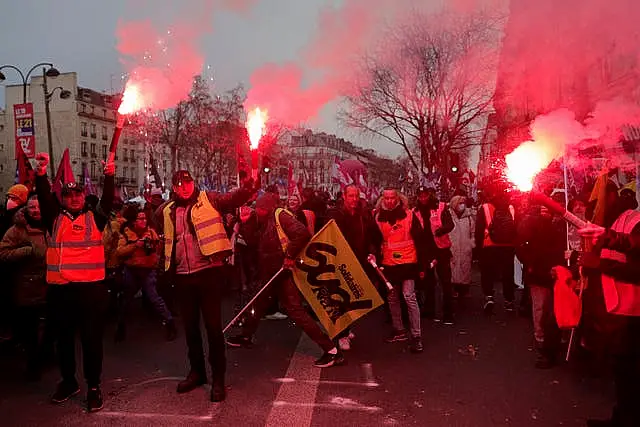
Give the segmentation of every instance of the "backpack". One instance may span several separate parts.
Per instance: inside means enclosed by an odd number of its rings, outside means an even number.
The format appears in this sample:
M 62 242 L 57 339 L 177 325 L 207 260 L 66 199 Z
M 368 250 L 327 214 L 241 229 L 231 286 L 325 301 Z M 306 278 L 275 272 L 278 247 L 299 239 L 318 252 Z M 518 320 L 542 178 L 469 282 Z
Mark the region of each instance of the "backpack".
M 489 236 L 494 243 L 507 245 L 514 244 L 516 239 L 516 225 L 510 209 L 496 208 L 493 213 L 493 217 L 488 227 Z

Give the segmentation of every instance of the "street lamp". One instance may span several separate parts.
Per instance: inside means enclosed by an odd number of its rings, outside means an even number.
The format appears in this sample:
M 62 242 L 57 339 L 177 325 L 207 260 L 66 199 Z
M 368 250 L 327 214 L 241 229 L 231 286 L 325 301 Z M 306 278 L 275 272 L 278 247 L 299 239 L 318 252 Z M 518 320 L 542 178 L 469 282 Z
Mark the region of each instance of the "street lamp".
M 71 92 L 60 86 L 53 88 L 49 93 L 47 83 L 47 77 L 56 77 L 60 74 L 58 70 L 54 68 L 50 68 L 47 70 L 43 68 L 43 86 L 47 131 L 48 145 L 51 169 L 51 176 L 52 182 L 55 178 L 55 165 L 53 151 L 53 146 L 50 111 L 50 102 L 54 93 L 57 89 L 61 90 L 59 95 L 61 99 L 67 99 L 71 96 Z
M 6 65 L 0 66 L 0 82 L 6 80 L 6 75 L 2 73 L 2 69 L 12 69 L 18 73 L 22 79 L 23 93 L 22 103 L 27 104 L 27 87 L 30 76 L 35 69 L 42 66 L 44 83 L 43 85 L 45 93 L 45 111 L 47 122 L 47 126 L 49 150 L 50 159 L 52 172 L 51 176 L 53 181 L 55 176 L 53 156 L 53 151 L 51 133 L 49 108 L 48 103 L 55 89 L 49 93 L 47 92 L 46 85 L 46 77 L 56 77 L 60 75 L 60 72 L 55 68 L 54 68 L 52 63 L 42 62 L 31 67 L 27 73 L 23 73 L 20 69 L 13 65 Z M 68 98 L 71 94 L 60 87 L 61 91 L 60 95 L 64 99 Z

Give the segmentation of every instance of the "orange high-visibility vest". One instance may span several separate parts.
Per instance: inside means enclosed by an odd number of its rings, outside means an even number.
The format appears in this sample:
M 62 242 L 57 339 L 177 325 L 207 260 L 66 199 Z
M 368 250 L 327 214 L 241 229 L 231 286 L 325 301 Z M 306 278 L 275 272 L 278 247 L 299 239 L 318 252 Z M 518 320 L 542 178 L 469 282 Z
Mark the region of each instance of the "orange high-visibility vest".
M 484 240 L 483 247 L 498 246 L 512 246 L 508 244 L 501 244 L 493 242 L 490 237 L 489 228 L 491 224 L 495 210 L 495 208 L 492 204 L 487 203 L 483 204 L 483 209 L 486 221 L 485 220 Z M 515 221 L 515 210 L 513 206 L 509 204 L 509 210 L 512 217 Z
M 46 279 L 49 284 L 66 284 L 72 282 L 95 282 L 103 280 L 105 276 L 105 258 L 101 232 L 96 225 L 92 211 L 79 215 L 74 221 L 67 214 L 60 214 L 55 220 L 52 234 L 48 240 L 46 256 L 47 270 Z
M 442 249 L 451 248 L 451 241 L 448 233 L 442 236 L 436 236 L 435 232 L 442 226 L 442 214 L 446 207 L 446 203 L 440 202 L 437 210 L 432 211 L 430 217 L 430 225 L 433 236 L 437 247 Z M 414 208 L 414 212 L 420 223 L 424 230 L 424 220 L 418 208 Z
M 408 210 L 405 218 L 392 225 L 387 222 L 378 221 L 376 216 L 376 221 L 383 236 L 382 251 L 382 264 L 389 266 L 404 264 L 417 263 L 417 253 L 414 242 L 410 233 L 413 215 L 411 210 Z
M 608 275 L 603 274 L 601 275 L 604 297 L 607 311 L 613 314 L 629 316 L 640 316 L 640 286 L 618 280 Z M 632 210 L 627 210 L 616 220 L 611 229 L 620 233 L 630 234 L 635 226 L 640 222 L 640 212 Z M 617 261 L 621 263 L 627 263 L 627 258 L 625 254 L 617 251 L 606 248 L 602 250 L 600 255 L 601 259 L 607 259 Z

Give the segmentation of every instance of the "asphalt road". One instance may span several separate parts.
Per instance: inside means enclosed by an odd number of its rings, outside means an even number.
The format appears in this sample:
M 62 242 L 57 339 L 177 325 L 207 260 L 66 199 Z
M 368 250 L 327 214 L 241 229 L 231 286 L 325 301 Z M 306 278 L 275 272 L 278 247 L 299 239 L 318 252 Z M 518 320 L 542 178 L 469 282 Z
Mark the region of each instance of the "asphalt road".
M 113 344 L 113 326 L 109 326 L 105 341 L 104 383 L 105 410 L 94 414 L 84 414 L 84 393 L 60 406 L 50 404 L 48 399 L 58 379 L 57 370 L 50 370 L 39 383 L 24 383 L 18 360 L 5 350 L 0 360 L 0 426 L 176 426 L 222 425 L 261 426 L 364 426 L 368 425 L 480 427 L 489 426 L 583 426 L 588 417 L 606 417 L 613 397 L 610 378 L 588 379 L 572 364 L 543 371 L 534 369 L 530 320 L 508 316 L 499 309 L 493 318 L 485 318 L 480 312 L 480 288 L 474 287 L 471 296 L 458 304 L 456 326 L 446 326 L 428 321 L 423 324 L 425 353 L 411 355 L 404 344 L 384 344 L 383 339 L 390 329 L 381 310 L 361 320 L 355 328 L 356 337 L 346 365 L 322 370 L 310 366 L 320 351 L 288 321 L 262 321 L 254 349 L 228 349 L 228 397 L 224 403 L 209 403 L 207 386 L 182 396 L 175 393 L 176 384 L 187 371 L 186 352 L 182 334 L 174 343 L 164 343 L 161 330 L 151 318 L 140 312 L 124 343 Z

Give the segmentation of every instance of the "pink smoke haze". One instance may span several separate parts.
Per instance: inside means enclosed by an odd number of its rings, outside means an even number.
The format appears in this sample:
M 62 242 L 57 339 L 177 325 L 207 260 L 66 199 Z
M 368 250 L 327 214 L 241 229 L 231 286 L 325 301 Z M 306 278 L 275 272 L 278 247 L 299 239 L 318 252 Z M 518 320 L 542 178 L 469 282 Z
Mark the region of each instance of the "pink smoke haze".
M 204 59 L 200 44 L 203 37 L 211 32 L 211 25 L 215 12 L 226 10 L 238 12 L 247 12 L 258 0 L 188 0 L 177 3 L 164 0 L 132 0 L 132 8 L 142 12 L 145 6 L 161 7 L 165 11 L 169 11 L 169 23 L 165 25 L 155 24 L 148 20 L 119 21 L 116 33 L 118 40 L 117 48 L 122 56 L 122 61 L 128 71 L 129 76 L 125 90 L 131 92 L 134 85 L 136 96 L 136 106 L 126 108 L 130 113 L 142 109 L 164 109 L 174 107 L 181 101 L 187 98 L 192 86 L 194 77 L 202 72 Z

